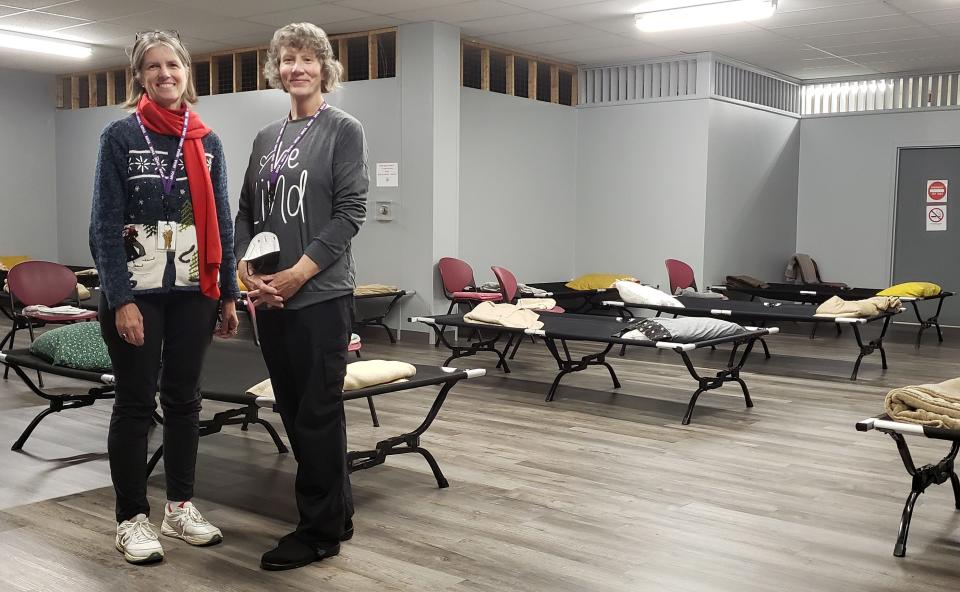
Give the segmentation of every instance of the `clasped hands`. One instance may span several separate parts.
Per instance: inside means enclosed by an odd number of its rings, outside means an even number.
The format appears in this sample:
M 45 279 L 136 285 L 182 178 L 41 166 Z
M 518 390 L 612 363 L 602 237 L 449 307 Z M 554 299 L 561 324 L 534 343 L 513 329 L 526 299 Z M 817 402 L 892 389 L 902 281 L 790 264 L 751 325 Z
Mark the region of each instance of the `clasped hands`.
M 241 280 L 248 290 L 247 297 L 256 307 L 265 306 L 269 308 L 283 308 L 285 303 L 294 296 L 309 279 L 319 271 L 315 263 L 305 256 L 292 267 L 272 274 L 262 274 L 250 273 L 243 261 L 238 267 Z

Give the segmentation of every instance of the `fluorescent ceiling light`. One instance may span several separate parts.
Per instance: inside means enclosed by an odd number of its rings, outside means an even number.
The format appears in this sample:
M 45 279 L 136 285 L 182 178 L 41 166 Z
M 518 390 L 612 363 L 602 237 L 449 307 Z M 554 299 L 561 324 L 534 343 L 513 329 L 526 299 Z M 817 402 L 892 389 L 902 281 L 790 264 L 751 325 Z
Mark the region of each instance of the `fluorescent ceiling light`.
M 88 58 L 92 53 L 92 48 L 89 46 L 47 37 L 10 31 L 0 31 L 0 47 L 77 58 Z
M 778 0 L 720 0 L 722 1 L 635 14 L 635 23 L 638 29 L 645 32 L 654 32 L 701 27 L 764 19 L 773 15 L 776 9 Z

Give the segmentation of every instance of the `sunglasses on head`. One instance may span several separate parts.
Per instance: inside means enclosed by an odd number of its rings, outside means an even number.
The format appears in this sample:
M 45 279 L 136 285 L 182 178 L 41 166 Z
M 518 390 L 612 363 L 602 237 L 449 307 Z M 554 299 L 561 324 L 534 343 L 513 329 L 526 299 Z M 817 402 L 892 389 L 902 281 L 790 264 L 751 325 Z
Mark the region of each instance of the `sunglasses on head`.
M 138 42 L 147 36 L 152 35 L 158 35 L 156 34 L 165 35 L 171 37 L 175 37 L 179 42 L 180 38 L 179 30 L 172 29 L 170 30 L 150 30 L 140 31 L 136 33 L 136 41 Z

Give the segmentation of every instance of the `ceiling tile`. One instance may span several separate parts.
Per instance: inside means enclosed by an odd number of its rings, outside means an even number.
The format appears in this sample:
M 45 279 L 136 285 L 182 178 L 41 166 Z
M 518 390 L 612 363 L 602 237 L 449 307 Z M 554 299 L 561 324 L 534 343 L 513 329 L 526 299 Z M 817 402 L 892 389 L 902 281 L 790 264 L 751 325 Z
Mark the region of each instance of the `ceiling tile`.
M 120 38 L 125 40 L 121 43 L 117 45 L 121 46 L 132 45 L 134 39 L 134 35 L 128 33 L 128 28 L 107 23 L 93 22 L 89 22 L 80 25 L 59 29 L 56 32 L 59 37 L 70 39 L 87 43 L 102 44 L 116 44 L 116 40 Z
M 831 7 L 840 7 L 853 4 L 861 4 L 872 1 L 877 2 L 882 0 L 779 0 L 777 8 L 777 14 L 781 13 Z
M 60 28 L 84 23 L 89 21 L 83 19 L 54 15 L 42 12 L 26 12 L 3 17 L 0 17 L 0 28 L 28 31 L 45 32 L 53 31 Z
M 598 33 L 596 30 L 580 24 L 567 24 L 565 25 L 528 30 L 523 30 L 482 36 L 484 40 L 495 45 L 519 47 L 526 44 L 565 40 Z
M 578 5 L 596 4 L 598 0 L 507 0 L 512 4 L 531 10 L 542 11 L 567 7 Z M 635 0 L 635 3 L 641 1 Z
M 587 22 L 622 17 L 629 17 L 631 23 L 640 0 L 604 0 L 599 2 L 584 3 L 566 7 L 544 10 L 548 14 L 568 20 L 580 22 Z
M 1 17 L 18 13 L 22 11 L 17 8 L 13 7 L 4 6 L 0 5 L 0 17 Z
M 870 18 L 845 20 L 832 22 L 784 27 L 771 27 L 759 22 L 757 26 L 770 30 L 774 30 L 780 34 L 797 39 L 807 39 L 833 35 L 856 33 L 915 26 L 916 22 L 906 16 L 895 15 Z
M 193 0 L 160 0 L 166 4 L 187 6 L 190 10 L 184 13 L 184 18 L 189 18 L 189 14 L 195 9 L 203 11 L 216 13 L 234 18 L 244 18 L 250 16 L 295 9 L 302 7 L 318 5 L 323 0 Z
M 412 21 L 438 21 L 450 23 L 492 18 L 514 15 L 529 12 L 525 9 L 495 0 L 472 0 L 452 5 L 445 5 L 430 9 L 390 12 L 392 16 Z
M 960 7 L 950 9 L 915 13 L 910 14 L 910 17 L 922 23 L 932 25 L 956 23 L 960 23 Z
M 394 17 L 377 15 L 373 15 L 367 17 L 326 24 L 323 28 L 328 34 L 336 34 L 358 32 L 397 26 L 409 22 Z
M 6 0 L 1 4 L 28 10 L 37 9 L 52 6 L 73 3 L 80 0 Z
M 563 20 L 540 13 L 529 12 L 514 15 L 458 22 L 464 34 L 480 36 L 490 34 L 503 33 L 552 27 L 567 24 Z
M 926 39 L 938 37 L 938 33 L 930 28 L 919 26 L 871 31 L 838 35 L 831 35 L 807 39 L 804 41 L 810 45 L 825 49 L 849 45 L 887 41 L 896 41 L 912 39 Z
M 158 6 L 156 1 L 146 0 L 80 0 L 59 5 L 48 7 L 44 12 L 96 21 L 125 16 L 133 14 L 157 10 Z
M 952 7 L 956 7 L 958 3 L 957 0 L 884 0 L 889 4 L 906 12 L 913 12 L 931 10 L 947 9 Z
M 339 6 L 360 10 L 376 14 L 389 14 L 401 11 L 419 10 L 429 8 L 460 3 L 466 0 L 339 0 L 334 2 Z
M 323 27 L 329 23 L 351 20 L 368 17 L 370 13 L 332 4 L 317 4 L 309 6 L 288 10 L 248 16 L 244 19 L 277 27 L 296 22 L 311 22 Z
M 772 29 L 791 26 L 830 22 L 900 14 L 899 12 L 878 1 L 864 3 L 804 10 L 800 10 L 792 12 L 778 12 L 768 19 L 756 23 L 767 29 Z

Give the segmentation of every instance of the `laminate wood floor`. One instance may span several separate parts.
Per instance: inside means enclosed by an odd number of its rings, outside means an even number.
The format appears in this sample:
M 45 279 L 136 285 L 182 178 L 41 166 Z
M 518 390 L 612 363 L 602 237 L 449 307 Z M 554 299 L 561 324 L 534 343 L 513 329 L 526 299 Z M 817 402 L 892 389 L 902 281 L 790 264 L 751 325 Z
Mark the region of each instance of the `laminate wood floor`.
M 877 355 L 866 358 L 857 383 L 847 380 L 855 354 L 853 336 L 789 332 L 770 338 L 774 359 L 752 356 L 745 373 L 756 407 L 747 410 L 736 386 L 703 395 L 689 427 L 679 422 L 694 385 L 676 354 L 635 348 L 612 360 L 624 386 L 616 391 L 602 368 L 566 377 L 554 403 L 542 400 L 556 369 L 544 346 L 525 342 L 509 376 L 496 371 L 491 357 L 461 359 L 459 366 L 488 368 L 488 377 L 459 383 L 422 443 L 436 455 L 452 486 L 439 491 L 424 460 L 414 454 L 390 458 L 385 465 L 353 474 L 356 535 L 335 558 L 294 571 L 275 573 L 259 571 L 259 555 L 290 529 L 296 515 L 292 492 L 295 464 L 291 455 L 278 455 L 262 428 L 232 428 L 200 440 L 196 504 L 225 532 L 224 544 L 203 550 L 165 539 L 166 561 L 146 568 L 127 565 L 113 547 L 113 499 L 105 451 L 110 401 L 46 418 L 19 454 L 9 446 L 43 403 L 14 376 L 0 386 L 0 591 L 210 590 L 441 591 L 942 591 L 960 587 L 960 511 L 955 511 L 949 484 L 932 488 L 917 503 L 906 559 L 891 557 L 902 505 L 911 485 L 891 439 L 881 434 L 855 432 L 855 421 L 881 412 L 883 395 L 893 386 L 960 376 L 960 330 L 947 330 L 943 346 L 930 334 L 919 351 L 912 344 L 915 327 L 896 327 L 888 343 L 890 370 L 881 372 Z M 351 448 L 362 447 L 417 424 L 435 391 L 414 391 L 377 398 L 382 428 L 372 428 L 364 402 L 351 402 L 347 408 Z M 409 333 L 394 347 L 377 331 L 365 333 L 364 356 L 439 364 L 446 355 Z M 914 437 L 910 440 L 918 464 L 940 459 L 947 445 Z M 162 465 L 149 483 L 155 518 L 164 499 Z M 693 357 L 700 368 L 721 367 L 727 354 L 703 350 Z M 283 431 L 278 416 L 266 411 L 263 415 Z M 48 385 L 68 386 L 72 382 L 48 377 Z M 223 406 L 207 402 L 205 416 Z

